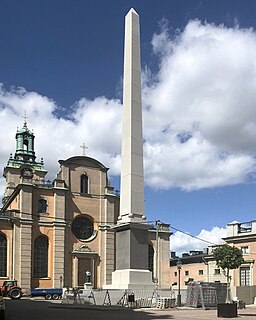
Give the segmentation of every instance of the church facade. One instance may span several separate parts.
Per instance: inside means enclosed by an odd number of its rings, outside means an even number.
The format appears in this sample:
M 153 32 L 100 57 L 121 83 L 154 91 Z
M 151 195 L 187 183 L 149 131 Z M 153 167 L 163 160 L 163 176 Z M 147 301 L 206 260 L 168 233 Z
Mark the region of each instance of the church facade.
M 17 279 L 22 288 L 47 287 L 82 287 L 86 281 L 86 272 L 89 271 L 91 275 L 91 283 L 94 288 L 103 288 L 111 283 L 112 273 L 115 269 L 115 233 L 112 228 L 117 222 L 119 214 L 119 197 L 109 183 L 107 174 L 108 170 L 104 165 L 95 159 L 85 156 L 75 156 L 65 160 L 59 160 L 60 169 L 54 182 L 45 181 L 46 171 L 44 167 L 43 159 L 37 163 L 34 148 L 34 134 L 29 130 L 25 121 L 23 126 L 16 134 L 16 150 L 14 158 L 11 154 L 3 173 L 6 180 L 6 187 L 0 217 L 0 280 Z M 148 232 L 149 250 L 149 269 L 158 280 L 160 287 L 169 288 L 169 225 L 159 224 L 157 231 L 153 228 Z M 157 247 L 157 256 L 155 253 Z

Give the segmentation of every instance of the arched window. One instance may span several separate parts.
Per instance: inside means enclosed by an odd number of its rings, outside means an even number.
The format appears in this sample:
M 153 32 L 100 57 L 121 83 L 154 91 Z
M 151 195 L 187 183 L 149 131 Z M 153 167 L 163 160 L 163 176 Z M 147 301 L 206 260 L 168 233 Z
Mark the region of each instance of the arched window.
M 0 277 L 7 277 L 7 241 L 5 236 L 0 234 Z
M 152 272 L 152 277 L 154 273 L 154 250 L 153 246 L 149 244 L 148 247 L 148 270 Z
M 41 237 L 36 238 L 34 244 L 34 277 L 40 278 L 43 277 L 47 277 L 48 275 L 48 238 L 44 236 L 39 236 Z
M 47 201 L 44 199 L 42 198 L 38 200 L 38 213 L 46 213 L 47 211 Z
M 28 151 L 28 148 L 29 144 L 28 139 L 24 139 L 23 144 L 23 150 Z
M 81 194 L 88 194 L 88 176 L 84 174 L 83 174 L 80 179 L 80 190 Z

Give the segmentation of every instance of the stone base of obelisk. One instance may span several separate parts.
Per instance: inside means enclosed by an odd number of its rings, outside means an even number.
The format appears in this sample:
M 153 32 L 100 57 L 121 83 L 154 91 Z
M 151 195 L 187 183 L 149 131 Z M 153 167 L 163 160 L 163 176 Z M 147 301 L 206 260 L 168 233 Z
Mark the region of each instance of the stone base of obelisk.
M 130 222 L 128 223 L 120 223 L 113 228 L 116 233 L 116 270 L 112 274 L 112 283 L 111 288 L 120 289 L 141 289 L 143 288 L 150 289 L 154 288 L 154 284 L 152 281 L 152 273 L 148 269 L 148 233 L 149 225 L 145 223 L 134 223 Z
M 155 287 L 154 283 L 152 281 L 152 273 L 148 270 L 130 269 L 126 269 L 124 270 L 117 270 L 112 273 L 112 283 L 111 288 L 114 289 L 154 289 Z

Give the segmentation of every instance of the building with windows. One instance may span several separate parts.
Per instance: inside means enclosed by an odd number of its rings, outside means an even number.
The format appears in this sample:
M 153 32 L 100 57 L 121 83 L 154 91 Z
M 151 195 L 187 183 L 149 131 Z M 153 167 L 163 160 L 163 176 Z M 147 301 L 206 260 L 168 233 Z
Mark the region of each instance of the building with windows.
M 96 288 L 101 288 L 111 283 L 112 273 L 115 269 L 115 233 L 113 227 L 117 222 L 119 214 L 119 196 L 114 192 L 114 188 L 109 185 L 108 174 L 108 168 L 95 159 L 85 156 L 75 156 L 65 160 L 59 160 L 60 168 L 54 181 L 46 181 L 46 172 L 43 159 L 37 163 L 34 148 L 34 133 L 29 130 L 25 121 L 23 126 L 16 134 L 16 151 L 14 156 L 10 155 L 8 162 L 4 169 L 4 176 L 6 180 L 6 187 L 3 202 L 3 206 L 0 212 L 0 281 L 15 278 L 23 288 L 40 287 L 57 287 L 61 286 L 76 287 L 83 286 L 85 282 L 85 272 L 90 270 L 92 286 Z M 148 231 L 148 264 L 153 277 L 158 279 L 158 285 L 164 288 L 169 287 L 169 226 L 158 222 L 157 229 L 153 227 Z
M 233 271 L 232 280 L 232 285 L 235 287 L 256 286 L 256 267 L 255 263 L 256 253 L 256 221 L 251 221 L 249 222 L 242 222 L 244 223 L 233 222 L 227 225 L 227 236 L 224 240 L 230 245 L 237 247 L 242 250 L 243 254 L 244 262 L 238 269 Z
M 247 303 L 254 303 L 254 298 L 256 295 L 256 273 L 255 269 L 256 245 L 256 221 L 250 221 L 241 223 L 237 222 L 233 222 L 227 225 L 227 237 L 223 239 L 228 245 L 237 247 L 242 250 L 243 254 L 244 262 L 238 269 L 230 270 L 231 280 L 231 292 L 233 297 L 237 297 Z M 174 252 L 170 260 L 170 284 L 173 289 L 177 289 L 180 280 L 180 289 L 186 289 L 187 285 L 190 281 L 199 282 L 217 282 L 226 283 L 227 281 L 224 271 L 216 265 L 216 262 L 213 257 L 212 250 L 216 247 L 210 246 L 207 253 L 203 253 L 203 251 L 191 251 L 188 253 L 184 253 L 181 258 L 176 257 Z M 178 265 L 180 270 L 180 278 L 178 272 Z
M 176 257 L 174 252 L 170 260 L 170 283 L 173 289 L 178 289 L 178 282 L 180 281 L 180 288 L 185 289 L 189 282 L 209 282 L 213 283 L 216 282 L 220 282 L 225 283 L 226 281 L 225 275 L 224 275 L 222 270 L 218 267 L 217 267 L 212 255 L 208 250 L 203 251 L 195 250 L 182 254 L 181 258 Z M 178 269 L 180 269 L 180 279 L 179 278 Z M 178 260 L 179 262 L 177 266 Z
M 60 170 L 53 182 L 45 181 L 46 172 L 42 159 L 37 163 L 34 148 L 34 134 L 28 129 L 26 121 L 22 128 L 16 132 L 16 152 L 14 157 L 11 156 L 4 170 L 4 176 L 6 180 L 6 186 L 1 213 L 0 242 L 0 277 L 4 279 L 13 278 L 18 279 L 20 284 L 23 288 L 36 287 L 57 287 L 61 285 L 80 286 L 85 283 L 85 271 L 91 271 L 91 280 L 94 287 L 100 287 L 111 281 L 111 274 L 114 268 L 114 234 L 109 228 L 117 221 L 119 206 L 119 198 L 109 184 L 107 174 L 108 168 L 98 161 L 87 156 L 78 156 L 59 161 Z

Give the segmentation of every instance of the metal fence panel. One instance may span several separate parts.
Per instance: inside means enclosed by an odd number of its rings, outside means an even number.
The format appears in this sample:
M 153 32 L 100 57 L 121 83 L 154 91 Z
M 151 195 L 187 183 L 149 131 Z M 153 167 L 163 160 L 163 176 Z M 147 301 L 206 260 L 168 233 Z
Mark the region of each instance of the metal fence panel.
M 126 290 L 116 289 L 101 290 L 75 289 L 69 290 L 64 290 L 62 301 L 62 303 L 69 304 L 86 304 L 108 306 L 116 306 L 136 308 L 156 307 L 160 298 L 162 297 L 171 301 L 171 303 L 168 303 L 168 307 L 173 307 L 175 303 L 175 295 L 174 291 L 170 290 L 137 290 L 139 289 L 134 290 L 130 289 Z

